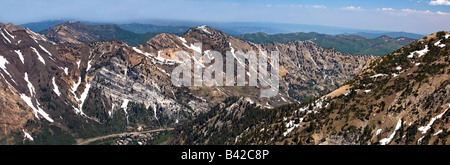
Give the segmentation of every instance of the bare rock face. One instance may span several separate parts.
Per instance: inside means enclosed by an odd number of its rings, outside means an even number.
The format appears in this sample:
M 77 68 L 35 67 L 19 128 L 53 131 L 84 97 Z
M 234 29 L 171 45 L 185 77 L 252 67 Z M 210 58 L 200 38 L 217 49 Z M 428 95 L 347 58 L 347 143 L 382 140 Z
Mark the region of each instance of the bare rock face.
M 346 55 L 335 51 L 324 49 L 312 43 L 306 42 L 255 44 L 237 39 L 220 31 L 204 26 L 191 29 L 182 36 L 167 34 L 161 34 L 149 40 L 146 44 L 135 47 L 131 47 L 119 40 L 114 40 L 107 42 L 97 42 L 100 38 L 84 25 L 78 22 L 70 22 L 52 27 L 44 37 L 29 30 L 9 24 L 0 26 L 0 86 L 0 95 L 4 96 L 0 101 L 1 117 L 4 122 L 1 126 L 0 142 L 8 144 L 14 143 L 57 144 L 75 143 L 75 139 L 85 138 L 118 132 L 165 127 L 171 127 L 210 110 L 214 106 L 223 106 L 224 101 L 234 96 L 246 97 L 242 102 L 252 102 L 261 107 L 274 108 L 285 104 L 305 101 L 335 88 L 355 75 L 374 56 L 364 56 Z M 198 50 L 192 46 L 198 42 L 202 43 L 202 52 L 213 50 L 221 52 L 225 55 L 225 51 L 253 51 L 258 52 L 280 50 L 280 92 L 275 98 L 259 98 L 259 87 L 175 87 L 171 81 L 170 74 L 177 65 L 174 56 L 174 51 L 183 50 L 192 54 Z M 53 137 L 52 141 L 47 141 L 49 136 Z M 244 64 L 247 70 L 252 69 Z
M 350 145 L 449 145 L 448 137 L 450 102 L 450 60 L 448 46 L 450 46 L 450 32 L 438 32 L 416 41 L 398 50 L 372 61 L 355 76 L 339 88 L 323 96 L 301 104 L 292 104 L 275 108 L 270 111 L 256 106 L 241 99 L 228 101 L 222 110 L 217 110 L 208 117 L 195 120 L 185 126 L 180 127 L 175 136 L 174 144 L 269 144 Z M 335 58 L 337 64 L 328 61 L 326 56 L 311 56 L 312 60 L 306 55 L 306 59 L 299 57 L 297 61 L 313 64 L 311 70 L 316 67 L 325 69 L 309 73 L 312 77 L 322 75 L 321 71 L 333 68 L 337 69 L 350 69 L 359 65 L 345 66 L 346 57 Z M 303 48 L 298 54 L 308 54 Z M 222 136 L 203 136 L 219 134 Z M 192 136 L 191 132 L 200 132 Z M 338 78 L 334 81 L 344 81 Z

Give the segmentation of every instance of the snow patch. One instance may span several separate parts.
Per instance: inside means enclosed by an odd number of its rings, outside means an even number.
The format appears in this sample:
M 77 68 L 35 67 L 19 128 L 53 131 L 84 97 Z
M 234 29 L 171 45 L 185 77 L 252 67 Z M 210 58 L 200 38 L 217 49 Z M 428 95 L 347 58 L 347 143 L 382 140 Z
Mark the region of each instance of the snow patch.
M 413 58 L 416 53 L 418 54 L 418 58 L 419 58 L 424 55 L 429 51 L 428 46 L 429 45 L 425 45 L 425 48 L 423 50 L 419 50 L 409 53 L 411 54 L 406 57 L 411 58 Z
M 89 71 L 92 66 L 91 63 L 92 60 L 89 60 L 87 64 L 86 72 Z
M 30 96 L 34 96 L 35 92 L 35 89 L 32 83 L 29 81 L 27 72 L 26 71 L 24 75 L 24 79 L 27 83 L 27 86 L 30 92 Z
M 183 43 L 187 43 L 186 39 L 182 37 L 178 37 Z
M 61 94 L 57 85 L 55 81 L 55 77 L 52 78 L 52 83 L 54 87 L 53 90 L 59 97 Z
M 436 46 L 437 46 L 441 48 L 445 47 L 445 44 L 441 44 L 441 41 L 443 40 L 440 40 L 433 45 Z
M 4 38 L 5 39 L 10 43 L 12 42 L 10 41 L 9 38 L 6 37 L 2 31 L 0 31 L 0 33 Z
M 11 37 L 13 39 L 15 39 L 15 36 L 11 35 L 6 29 L 3 29 L 7 35 Z
M 194 52 L 198 52 L 201 53 L 202 51 L 201 50 L 201 46 L 198 47 L 193 44 L 189 44 L 191 45 L 189 46 L 185 43 L 183 43 L 184 46 L 190 49 L 196 51 Z
M 197 29 L 199 29 L 209 34 L 213 34 L 209 31 L 208 32 L 206 25 L 201 25 L 203 26 L 198 26 Z
M 435 136 L 436 136 L 443 132 L 443 130 L 439 130 L 439 131 L 432 135 Z
M 6 65 L 6 64 L 10 64 L 9 63 L 6 58 L 5 58 L 2 56 L 0 56 L 0 68 L 7 74 L 11 77 L 12 80 L 12 77 L 7 70 Z
M 40 45 L 39 45 L 41 49 L 49 55 L 52 56 L 52 54 L 42 46 Z
M 83 111 L 82 112 L 82 107 L 88 95 L 91 85 L 92 84 L 87 83 L 83 92 L 80 96 L 80 98 L 78 98 L 75 94 L 75 92 L 73 92 L 75 98 L 78 103 L 79 101 L 78 107 L 74 107 L 75 110 L 77 114 L 85 115 Z M 81 77 L 79 82 L 81 83 Z
M 429 123 L 425 126 L 423 126 L 417 129 L 423 133 L 421 134 L 424 134 L 430 129 L 432 125 L 436 120 L 441 118 L 447 111 L 448 110 L 450 109 L 450 105 L 449 103 L 449 107 L 440 114 L 431 119 Z
M 287 124 L 286 122 L 286 126 L 287 130 L 282 134 L 285 136 L 287 135 L 295 129 L 295 128 L 300 127 L 300 124 L 294 124 L 294 120 L 290 120 Z
M 68 68 L 66 66 L 64 69 L 64 72 L 67 76 L 68 74 Z
M 124 99 L 122 104 L 121 107 L 122 108 L 125 110 L 125 114 L 127 112 L 127 110 L 126 112 L 129 101 L 128 99 Z
M 25 132 L 24 128 L 22 131 L 23 131 L 24 135 L 24 137 L 32 141 L 34 141 L 34 139 L 29 133 Z
M 378 129 L 376 132 L 376 136 L 380 134 L 382 130 L 383 129 Z
M 377 74 L 375 75 L 369 77 L 371 78 L 375 78 L 380 77 L 387 76 L 387 74 L 383 74 L 379 73 L 381 74 Z
M 323 102 L 325 99 L 324 95 L 323 97 L 322 97 L 318 99 L 314 102 L 314 106 L 310 108 L 311 105 L 307 105 L 299 109 L 300 112 L 307 111 L 307 115 L 309 113 L 315 112 L 313 113 L 318 113 L 317 109 L 319 109 L 323 108 Z M 326 108 L 329 104 L 328 102 L 327 105 L 325 105 Z
M 80 68 L 81 60 L 77 61 L 79 62 L 76 62 L 78 68 Z
M 20 50 L 15 50 L 15 53 L 18 54 L 19 57 L 23 64 L 24 64 L 24 59 L 23 55 Z
M 39 107 L 36 108 L 33 104 L 31 98 L 27 96 L 24 94 L 20 94 L 20 97 L 34 112 L 35 117 L 38 118 L 38 114 L 39 114 L 44 117 L 44 118 L 50 122 L 53 122 L 53 119 L 50 118 L 48 114 Z
M 246 101 L 250 103 L 250 104 L 254 104 L 254 103 L 250 98 L 246 98 Z
M 381 145 L 387 145 L 390 141 L 391 143 L 391 141 L 394 137 L 396 133 L 400 128 L 402 124 L 402 120 L 400 119 L 399 119 L 395 128 L 394 132 L 388 137 L 380 140 Z
M 33 47 L 31 47 L 31 48 L 36 55 L 38 56 L 38 60 L 44 64 L 45 66 L 45 61 L 38 51 Z
M 142 54 L 150 58 L 151 57 L 152 57 L 154 56 L 149 53 L 145 52 L 144 52 L 141 50 L 135 47 L 132 47 L 132 49 L 138 53 Z

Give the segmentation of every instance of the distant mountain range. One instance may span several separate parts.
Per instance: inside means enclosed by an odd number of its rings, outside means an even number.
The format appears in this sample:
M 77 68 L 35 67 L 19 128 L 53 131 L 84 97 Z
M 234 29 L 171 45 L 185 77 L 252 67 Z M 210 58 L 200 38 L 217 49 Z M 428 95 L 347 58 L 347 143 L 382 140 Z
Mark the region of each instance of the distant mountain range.
M 50 39 L 60 43 L 84 43 L 95 42 L 110 41 L 114 39 L 119 39 L 124 42 L 132 46 L 136 46 L 145 43 L 149 39 L 161 33 L 153 32 L 149 32 L 142 34 L 137 33 L 130 31 L 125 30 L 116 25 L 87 25 L 80 22 L 69 21 L 54 26 L 46 30 L 41 31 L 40 33 L 43 34 Z
M 414 39 L 407 38 L 403 37 L 396 38 L 392 38 L 388 36 L 382 36 L 375 38 L 371 39 L 367 39 L 361 36 L 353 35 L 335 35 L 337 36 L 315 33 L 316 32 L 305 33 L 301 32 L 284 34 L 268 34 L 260 32 L 258 33 L 245 34 L 236 36 L 236 38 L 245 40 L 256 43 L 265 43 L 276 42 L 285 43 L 295 41 L 305 41 L 309 40 L 323 47 L 328 48 L 333 48 L 339 51 L 344 53 L 355 54 L 368 54 L 380 56 L 389 53 L 406 45 L 414 41 Z
M 388 32 L 374 31 L 373 33 L 365 32 L 358 32 L 351 35 L 348 32 L 343 35 L 334 35 L 322 34 L 314 32 L 305 33 L 303 32 L 270 34 L 280 31 L 278 24 L 235 23 L 213 23 L 214 26 L 228 34 L 232 34 L 237 38 L 256 43 L 265 43 L 276 42 L 285 43 L 295 41 L 305 41 L 309 40 L 325 48 L 333 48 L 343 53 L 356 54 L 368 54 L 380 56 L 388 53 L 414 41 L 415 38 L 422 37 L 422 35 L 410 33 L 398 32 Z M 161 33 L 165 33 L 181 35 L 189 29 L 192 24 L 186 23 L 189 26 L 184 26 L 174 23 L 165 23 L 158 22 L 160 25 L 130 23 L 132 24 L 109 24 L 94 22 L 87 22 L 71 21 L 69 22 L 79 22 L 78 27 L 73 24 L 66 24 L 73 27 L 70 30 L 88 31 L 98 37 L 91 38 L 91 41 L 109 41 L 117 38 L 131 46 L 135 46 L 146 43 L 147 40 Z M 50 28 L 60 27 L 69 21 L 63 20 L 53 20 L 47 21 L 23 24 L 23 26 L 46 35 Z M 289 24 L 282 28 L 292 29 L 297 28 L 313 29 L 315 27 L 319 31 L 323 31 L 329 27 L 321 26 L 295 26 Z M 339 28 L 333 29 L 345 31 L 345 29 Z M 256 31 L 263 31 L 265 32 L 249 33 Z M 397 36 L 409 36 L 413 38 L 401 37 Z
M 238 35 L 252 33 L 263 32 L 269 34 L 304 32 L 315 32 L 324 34 L 335 35 L 343 34 L 344 35 L 359 35 L 368 38 L 376 38 L 385 35 L 393 38 L 404 37 L 415 39 L 423 38 L 425 35 L 403 32 L 395 32 L 374 30 L 370 30 L 350 28 L 316 25 L 315 25 L 280 23 L 250 22 L 230 22 L 226 23 L 210 22 L 175 21 L 163 20 L 151 20 L 149 21 L 144 21 L 141 23 L 106 23 L 98 22 L 80 21 L 85 24 L 90 25 L 104 25 L 115 24 L 126 30 L 142 34 L 149 32 L 164 33 L 169 33 L 173 34 L 186 32 L 190 28 L 206 24 L 214 28 L 222 31 L 230 35 Z M 61 23 L 71 21 L 67 19 L 61 19 L 57 20 L 49 20 L 45 21 L 28 23 L 20 25 L 20 26 L 28 28 L 33 31 L 39 32 Z
M 424 36 L 424 35 L 412 33 L 402 32 L 393 32 L 375 33 L 362 32 L 359 32 L 355 33 L 345 33 L 341 35 L 355 35 L 364 37 L 368 39 L 379 38 L 377 37 L 383 36 L 387 36 L 392 38 L 396 38 L 403 37 L 414 39 L 420 39 L 426 36 Z

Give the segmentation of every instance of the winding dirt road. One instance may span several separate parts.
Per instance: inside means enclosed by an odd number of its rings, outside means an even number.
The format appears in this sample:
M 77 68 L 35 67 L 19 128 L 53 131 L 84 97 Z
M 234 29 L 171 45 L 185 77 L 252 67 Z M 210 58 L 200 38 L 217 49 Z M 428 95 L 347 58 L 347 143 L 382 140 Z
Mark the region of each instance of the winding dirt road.
M 76 145 L 87 145 L 95 141 L 96 141 L 112 137 L 116 137 L 121 136 L 127 134 L 131 134 L 129 133 L 136 134 L 149 133 L 153 132 L 168 131 L 175 129 L 173 128 L 161 128 L 163 129 L 158 129 L 145 131 L 137 132 L 128 132 L 112 134 L 103 136 L 97 137 L 86 139 L 77 139 L 76 141 Z

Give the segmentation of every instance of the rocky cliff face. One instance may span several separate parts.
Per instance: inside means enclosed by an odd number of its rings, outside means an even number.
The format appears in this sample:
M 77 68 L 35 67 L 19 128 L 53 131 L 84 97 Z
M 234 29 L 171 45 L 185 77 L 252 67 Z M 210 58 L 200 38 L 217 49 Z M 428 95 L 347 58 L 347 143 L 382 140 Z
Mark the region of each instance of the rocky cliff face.
M 418 144 L 422 145 L 441 144 L 449 144 L 448 139 L 450 100 L 449 92 L 450 88 L 450 54 L 449 50 L 450 32 L 438 32 L 422 39 L 373 61 L 356 76 L 336 90 L 303 104 L 294 104 L 278 107 L 273 110 L 261 109 L 241 99 L 230 100 L 226 106 L 213 109 L 209 114 L 179 128 L 173 142 L 175 144 L 369 144 L 392 145 Z M 185 134 L 188 132 L 199 132 L 197 135 Z M 223 135 L 217 138 L 213 135 Z
M 146 44 L 135 47 L 131 47 L 118 40 L 103 42 L 95 42 L 98 38 L 81 24 L 59 25 L 44 37 L 29 30 L 9 24 L 0 24 L 0 72 L 2 76 L 0 82 L 2 100 L 0 104 L 2 119 L 0 141 L 5 144 L 20 143 L 49 144 L 61 144 L 74 143 L 76 138 L 86 138 L 110 133 L 172 126 L 190 119 L 203 112 L 207 112 L 216 105 L 225 106 L 223 102 L 232 96 L 244 96 L 246 101 L 253 102 L 261 107 L 272 108 L 288 103 L 308 100 L 303 94 L 307 93 L 310 98 L 335 88 L 356 74 L 372 56 L 363 56 L 345 55 L 335 51 L 327 50 L 308 42 L 297 42 L 286 44 L 255 44 L 239 40 L 222 32 L 203 26 L 191 29 L 182 36 L 161 34 L 149 40 Z M 214 50 L 221 52 L 243 50 L 265 51 L 280 50 L 280 64 L 282 72 L 280 80 L 280 94 L 273 98 L 259 98 L 259 87 L 177 87 L 171 84 L 170 73 L 177 65 L 173 58 L 173 53 L 178 50 L 184 50 L 192 53 L 199 50 L 193 44 L 197 42 L 203 43 L 201 51 Z

